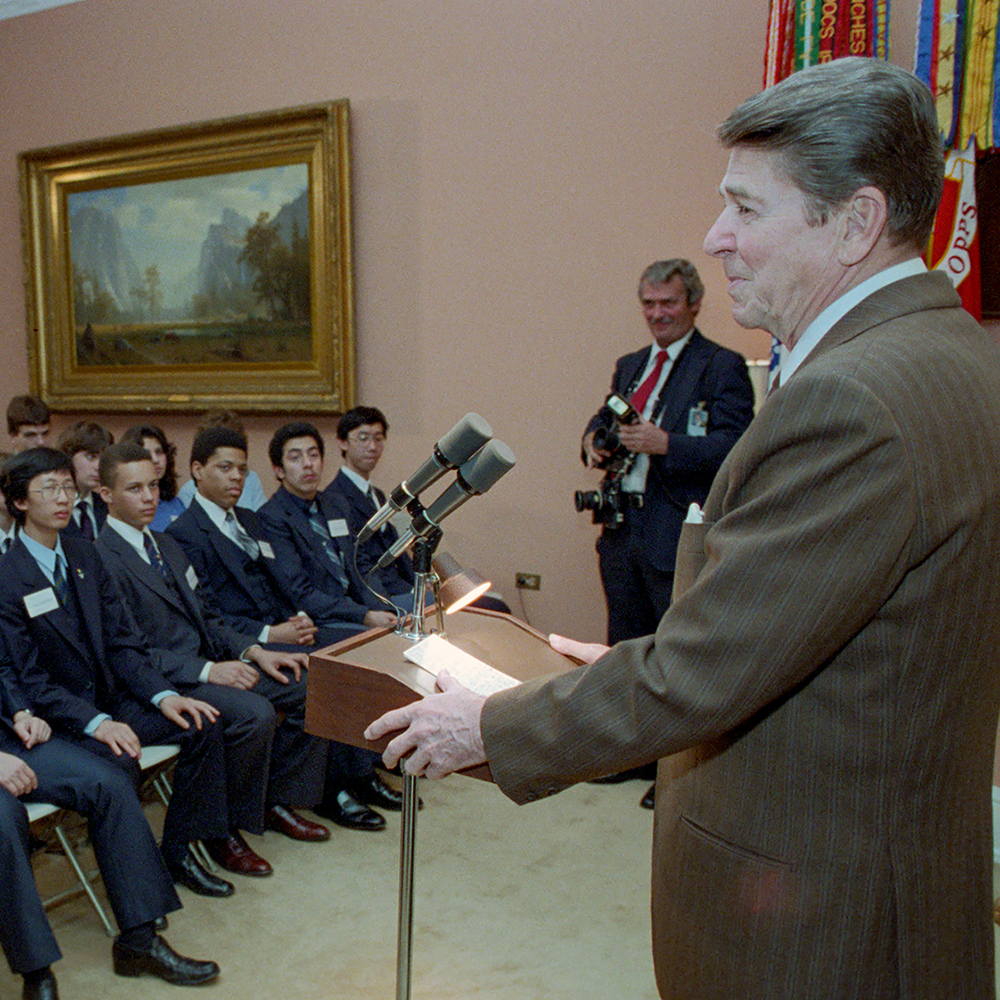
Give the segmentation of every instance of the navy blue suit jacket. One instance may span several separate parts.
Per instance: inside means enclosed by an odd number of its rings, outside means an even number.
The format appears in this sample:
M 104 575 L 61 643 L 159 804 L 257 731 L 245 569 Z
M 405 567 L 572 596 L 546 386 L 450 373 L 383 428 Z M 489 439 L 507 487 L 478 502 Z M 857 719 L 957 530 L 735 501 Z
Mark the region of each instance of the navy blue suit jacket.
M 20 537 L 5 557 L 0 582 L 0 624 L 21 687 L 33 710 L 55 727 L 80 737 L 99 711 L 114 715 L 117 702 L 126 697 L 148 706 L 155 695 L 173 688 L 155 667 L 148 648 L 110 575 L 105 569 L 93 545 L 81 539 L 63 538 L 62 543 L 69 567 L 68 583 L 74 592 L 80 609 L 59 607 L 31 617 L 23 600 L 26 596 L 52 587 Z
M 350 585 L 346 591 L 338 579 L 300 501 L 281 486 L 257 512 L 264 526 L 265 536 L 275 551 L 275 569 L 286 592 L 292 595 L 298 609 L 303 610 L 318 624 L 330 622 L 349 622 L 361 624 L 368 610 L 385 608 L 365 587 L 355 565 L 355 547 L 349 533 L 332 540 L 342 557 Z M 324 522 L 339 520 L 348 521 L 349 513 L 342 501 L 335 497 L 321 492 L 316 499 Z
M 197 597 L 207 612 L 221 619 L 224 624 L 243 633 L 259 635 L 263 627 L 283 622 L 299 610 L 286 592 L 274 567 L 275 560 L 262 553 L 258 563 L 262 571 L 258 579 L 267 591 L 262 596 L 257 585 L 247 574 L 248 556 L 223 534 L 196 500 L 168 526 L 166 533 L 176 540 L 184 551 L 198 578 Z M 264 526 L 254 512 L 236 506 L 234 513 L 238 521 L 251 538 L 258 541 L 265 538 Z
M 327 496 L 338 498 L 347 511 L 348 526 L 352 537 L 355 541 L 361 530 L 378 509 L 372 501 L 341 469 L 323 492 Z M 371 568 L 398 538 L 398 533 L 391 523 L 387 522 L 380 531 L 374 533 L 358 550 L 358 562 L 361 573 L 366 576 Z M 378 574 L 387 594 L 400 594 L 412 589 L 414 579 L 412 561 L 408 554 L 404 553 Z M 379 507 L 385 503 L 385 494 L 373 486 Z
M 715 475 L 726 456 L 753 418 L 754 393 L 743 356 L 706 339 L 696 330 L 673 365 L 653 413 L 652 422 L 670 434 L 667 455 L 651 455 L 643 505 L 639 515 L 641 548 L 660 571 L 672 573 L 682 524 L 690 502 L 704 503 Z M 626 398 L 633 393 L 650 355 L 648 347 L 618 358 L 610 391 Z M 703 403 L 708 416 L 705 436 L 687 434 L 690 410 Z M 588 423 L 585 434 L 614 420 L 610 411 L 604 406 Z
M 111 527 L 105 526 L 94 547 L 142 627 L 150 645 L 153 661 L 166 678 L 179 687 L 192 687 L 199 684 L 201 671 L 207 661 L 236 659 L 249 647 L 257 643 L 256 635 L 244 634 L 205 614 L 187 578 L 190 565 L 183 551 L 174 539 L 163 533 L 152 532 L 163 559 L 174 577 L 176 588 L 169 586 L 161 574 L 142 559 L 130 543 Z

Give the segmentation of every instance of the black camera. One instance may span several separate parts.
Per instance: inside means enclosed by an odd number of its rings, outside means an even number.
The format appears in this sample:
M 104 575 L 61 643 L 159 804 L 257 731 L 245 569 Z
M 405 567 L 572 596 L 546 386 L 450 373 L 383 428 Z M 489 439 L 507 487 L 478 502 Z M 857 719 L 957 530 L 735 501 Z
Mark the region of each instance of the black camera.
M 622 424 L 632 424 L 639 421 L 640 415 L 628 401 L 619 395 L 612 393 L 607 398 L 601 415 L 606 422 L 596 428 L 593 435 L 593 449 L 608 453 L 606 457 L 602 457 L 596 464 L 597 468 L 613 471 L 618 469 L 632 454 L 622 445 L 618 433 L 618 427 Z
M 596 490 L 576 491 L 574 497 L 575 507 L 578 512 L 591 511 L 593 523 L 602 525 L 608 528 L 616 528 L 624 521 L 624 509 L 630 497 L 622 491 L 621 485 L 624 474 L 623 470 L 605 478 Z

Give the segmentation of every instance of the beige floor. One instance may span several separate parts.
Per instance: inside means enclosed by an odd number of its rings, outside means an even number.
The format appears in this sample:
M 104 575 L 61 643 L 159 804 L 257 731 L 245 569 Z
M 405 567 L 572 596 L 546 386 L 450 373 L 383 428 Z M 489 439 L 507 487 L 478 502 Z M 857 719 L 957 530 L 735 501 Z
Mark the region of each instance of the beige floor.
M 446 1000 L 469 997 L 498 1000 L 583 1000 L 612 997 L 652 1000 L 656 997 L 649 950 L 648 879 L 652 815 L 636 805 L 645 785 L 581 786 L 546 801 L 518 809 L 492 786 L 472 779 L 453 778 L 443 782 L 420 782 L 425 805 L 418 822 L 413 980 L 413 1000 Z M 182 953 L 219 960 L 224 972 L 219 981 L 202 992 L 216 998 L 395 998 L 399 817 L 389 813 L 389 830 L 376 835 L 334 829 L 332 840 L 321 845 L 300 845 L 273 833 L 249 840 L 275 865 L 275 876 L 260 881 L 237 877 L 237 895 L 229 900 L 206 900 L 181 890 L 185 909 L 173 916 L 167 938 Z M 178 998 L 177 989 L 154 979 L 121 980 L 111 972 L 109 944 L 96 918 L 81 899 L 51 909 L 50 918 L 65 957 L 55 967 L 63 1000 Z M 0 1000 L 20 998 L 20 981 L 4 968 L 0 973 Z M 52 862 L 43 857 L 39 877 L 44 885 L 53 877 Z

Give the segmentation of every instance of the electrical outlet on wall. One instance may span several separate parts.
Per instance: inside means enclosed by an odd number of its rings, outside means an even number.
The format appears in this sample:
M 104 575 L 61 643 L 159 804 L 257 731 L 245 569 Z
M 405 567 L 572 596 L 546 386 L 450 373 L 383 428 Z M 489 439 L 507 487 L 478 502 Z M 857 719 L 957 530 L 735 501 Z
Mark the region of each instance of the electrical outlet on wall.
M 515 573 L 515 585 L 517 589 L 539 591 L 541 579 L 539 574 L 520 572 Z

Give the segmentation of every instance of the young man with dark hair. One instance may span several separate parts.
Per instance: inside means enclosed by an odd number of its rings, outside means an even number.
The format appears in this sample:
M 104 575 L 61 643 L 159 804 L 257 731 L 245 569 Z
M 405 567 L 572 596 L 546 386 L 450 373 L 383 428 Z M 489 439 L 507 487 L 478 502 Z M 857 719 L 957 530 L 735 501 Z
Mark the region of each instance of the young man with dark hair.
M 353 624 L 356 630 L 396 625 L 396 615 L 381 608 L 376 599 L 367 592 L 354 566 L 354 549 L 347 522 L 347 512 L 336 498 L 324 497 L 319 491 L 323 462 L 324 442 L 318 430 L 310 422 L 296 421 L 281 426 L 270 441 L 269 454 L 280 487 L 258 513 L 274 555 L 273 569 L 284 592 L 322 628 L 329 624 Z M 374 770 L 375 757 L 368 752 L 333 744 L 323 803 L 315 811 L 341 825 L 380 830 L 385 819 L 361 804 L 366 803 L 389 809 L 400 809 L 401 797 L 381 782 Z
M 181 905 L 129 776 L 120 768 L 68 740 L 53 735 L 50 725 L 34 712 L 18 681 L 5 643 L 0 643 L 0 910 L 0 942 L 12 971 L 24 977 L 23 997 L 29 1000 L 52 1000 L 59 995 L 51 965 L 61 957 L 36 888 L 28 854 L 28 825 L 20 801 L 46 802 L 78 812 L 87 819 L 88 834 L 120 932 L 112 947 L 115 973 L 129 976 L 147 972 L 183 986 L 212 981 L 220 974 L 217 964 L 180 957 L 156 932 L 156 925 Z
M 13 453 L 47 444 L 50 427 L 50 412 L 48 407 L 40 398 L 30 395 L 20 395 L 12 398 L 7 409 L 7 424 Z
M 199 421 L 195 434 L 196 438 L 210 428 L 230 428 L 245 438 L 245 428 L 238 414 L 230 410 L 208 411 Z M 256 512 L 267 500 L 260 478 L 256 472 L 248 470 L 243 490 L 236 506 Z M 177 496 L 185 508 L 190 505 L 196 491 L 196 482 L 189 478 L 178 490 Z
M 224 836 L 230 823 L 222 729 L 214 724 L 219 712 L 204 701 L 181 696 L 154 666 L 148 648 L 93 546 L 78 539 L 62 537 L 76 494 L 70 459 L 61 451 L 39 447 L 11 458 L 3 468 L 0 484 L 9 511 L 19 523 L 18 539 L 3 560 L 4 573 L 0 574 L 0 622 L 16 674 L 29 706 L 65 737 L 125 768 L 136 782 L 142 744 L 177 743 L 182 747 L 175 773 L 174 790 L 164 824 L 162 852 L 172 878 L 199 894 L 218 896 L 232 895 L 232 885 L 208 873 L 197 863 L 188 846 L 192 840 Z
M 348 525 L 352 538 L 357 539 L 359 532 L 385 501 L 385 495 L 369 481 L 382 456 L 388 432 L 388 423 L 382 411 L 374 407 L 358 406 L 346 412 L 338 422 L 337 441 L 343 461 L 340 469 L 324 491 L 325 496 L 338 498 L 348 512 Z M 391 523 L 387 523 L 358 548 L 359 567 L 365 576 L 399 537 Z M 411 589 L 414 581 L 412 563 L 408 555 L 404 553 L 378 574 L 382 591 L 389 595 L 400 595 Z
M 79 495 L 73 507 L 72 516 L 64 531 L 65 537 L 81 537 L 93 543 L 107 516 L 107 508 L 97 492 L 98 480 L 98 465 L 101 453 L 115 441 L 113 435 L 103 427 L 91 421 L 80 420 L 61 433 L 58 440 L 58 447 L 70 458 Z
M 177 543 L 166 534 L 150 532 L 148 526 L 155 515 L 159 482 L 149 452 L 132 442 L 112 446 L 102 456 L 100 466 L 101 492 L 109 508 L 108 520 L 96 543 L 98 554 L 118 584 L 150 644 L 154 661 L 179 690 L 190 691 L 219 709 L 227 737 L 229 780 L 240 784 L 244 809 L 225 837 L 205 842 L 210 854 L 225 869 L 247 875 L 270 875 L 272 867 L 249 847 L 239 830 L 260 834 L 267 826 L 297 840 L 327 840 L 329 830 L 293 812 L 293 807 L 313 805 L 320 797 L 326 745 L 304 731 L 305 683 L 302 670 L 307 660 L 303 654 L 262 649 L 255 635 L 243 633 L 206 614 L 196 595 L 197 576 Z M 278 726 L 275 708 L 284 714 Z

